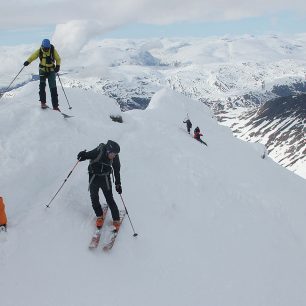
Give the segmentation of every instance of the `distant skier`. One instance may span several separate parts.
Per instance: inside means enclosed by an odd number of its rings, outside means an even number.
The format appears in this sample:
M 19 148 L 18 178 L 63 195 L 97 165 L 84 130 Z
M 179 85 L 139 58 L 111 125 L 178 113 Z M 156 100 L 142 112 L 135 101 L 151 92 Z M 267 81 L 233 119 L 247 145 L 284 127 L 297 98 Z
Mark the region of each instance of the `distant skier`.
M 207 143 L 206 143 L 199 137 L 203 136 L 202 132 L 201 134 L 200 131 L 199 127 L 196 127 L 194 131 L 194 138 L 205 145 L 208 146 Z
M 7 223 L 7 219 L 5 211 L 5 207 L 4 202 L 2 197 L 0 195 L 0 231 L 6 231 Z
M 192 127 L 192 124 L 189 118 L 186 120 L 182 122 L 185 123 L 186 123 L 187 131 L 190 135 L 190 131 Z
M 46 79 L 48 79 L 49 88 L 50 90 L 53 109 L 60 111 L 58 105 L 58 96 L 56 82 L 56 73 L 58 73 L 60 69 L 61 59 L 57 51 L 51 43 L 49 39 L 44 39 L 42 42 L 41 47 L 38 49 L 24 62 L 24 66 L 28 66 L 31 62 L 35 60 L 39 57 L 40 58 L 39 71 L 40 82 L 39 87 L 39 96 L 41 104 L 41 108 L 47 108 L 46 101 L 46 93 L 45 89 L 46 85 Z
M 88 167 L 89 177 L 89 190 L 93 208 L 97 217 L 96 222 L 97 228 L 101 228 L 104 222 L 103 211 L 99 199 L 99 189 L 101 188 L 112 215 L 114 227 L 118 230 L 120 226 L 120 217 L 118 208 L 112 193 L 112 184 L 110 176 L 114 170 L 115 184 L 115 189 L 120 195 L 122 191 L 120 176 L 120 162 L 119 158 L 120 146 L 115 141 L 110 140 L 105 144 L 101 143 L 98 147 L 88 152 L 84 151 L 79 152 L 77 156 L 78 160 L 83 161 L 90 158 L 90 163 Z
M 261 158 L 264 159 L 265 159 L 268 154 L 267 151 L 266 147 L 264 145 L 263 153 L 262 151 Z

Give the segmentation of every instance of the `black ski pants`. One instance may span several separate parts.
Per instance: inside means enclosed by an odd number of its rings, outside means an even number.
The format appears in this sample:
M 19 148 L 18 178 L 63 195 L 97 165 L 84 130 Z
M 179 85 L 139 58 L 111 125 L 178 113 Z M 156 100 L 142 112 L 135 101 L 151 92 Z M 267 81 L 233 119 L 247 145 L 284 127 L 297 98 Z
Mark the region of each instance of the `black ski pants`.
M 42 103 L 46 103 L 46 93 L 45 89 L 46 85 L 46 79 L 48 79 L 48 81 L 51 97 L 53 109 L 58 107 L 58 96 L 56 84 L 56 75 L 54 71 L 53 70 L 48 72 L 45 71 L 41 69 L 39 71 L 40 80 L 39 89 L 39 94 L 40 100 Z
M 106 175 L 100 176 L 95 176 L 93 180 L 91 181 L 92 177 L 90 174 L 89 178 L 89 182 L 91 182 L 89 187 L 90 194 L 92 205 L 93 208 L 97 217 L 99 217 L 103 215 L 103 213 L 101 205 L 99 199 L 99 189 L 101 188 L 103 193 L 106 200 L 106 202 L 109 207 L 110 208 L 113 220 L 117 221 L 120 220 L 119 211 L 116 203 L 113 197 L 112 190 L 112 186 L 111 179 L 109 175 L 105 176 Z

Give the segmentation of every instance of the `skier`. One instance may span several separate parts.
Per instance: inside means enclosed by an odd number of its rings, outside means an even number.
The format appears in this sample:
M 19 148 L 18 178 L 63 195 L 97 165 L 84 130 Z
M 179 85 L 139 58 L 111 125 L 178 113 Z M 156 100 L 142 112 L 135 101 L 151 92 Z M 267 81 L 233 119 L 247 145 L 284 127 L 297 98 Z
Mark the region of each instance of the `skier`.
M 45 89 L 46 85 L 46 80 L 47 78 L 51 95 L 52 105 L 54 110 L 60 111 L 58 104 L 58 96 L 56 82 L 56 73 L 58 73 L 60 69 L 61 59 L 58 53 L 52 44 L 51 44 L 49 39 L 44 39 L 42 42 L 41 47 L 38 49 L 24 62 L 24 66 L 28 66 L 31 62 L 35 60 L 39 57 L 40 58 L 39 71 L 40 82 L 39 87 L 39 95 L 41 104 L 41 108 L 45 109 L 49 106 L 46 105 L 46 93 Z
M 190 131 L 192 127 L 192 124 L 190 120 L 189 121 L 189 117 L 187 120 L 183 121 L 184 124 L 185 122 L 187 127 L 187 131 L 190 135 Z
M 205 145 L 208 146 L 207 143 L 206 143 L 199 137 L 203 136 L 202 132 L 201 134 L 200 131 L 199 127 L 196 127 L 194 131 L 194 138 Z
M 6 231 L 7 221 L 7 219 L 5 211 L 5 207 L 4 202 L 2 197 L 0 195 L 0 231 Z
M 120 146 L 115 141 L 110 140 L 105 144 L 101 143 L 98 147 L 88 152 L 86 150 L 79 152 L 77 156 L 78 160 L 83 161 L 90 158 L 90 163 L 88 167 L 89 177 L 89 188 L 92 205 L 96 215 L 96 225 L 98 229 L 102 227 L 104 222 L 103 210 L 99 201 L 99 189 L 101 188 L 111 212 L 113 220 L 113 225 L 118 232 L 120 225 L 120 217 L 118 208 L 112 193 L 112 185 L 110 175 L 114 170 L 115 182 L 115 189 L 120 195 L 122 191 L 120 176 L 120 162 L 119 158 Z

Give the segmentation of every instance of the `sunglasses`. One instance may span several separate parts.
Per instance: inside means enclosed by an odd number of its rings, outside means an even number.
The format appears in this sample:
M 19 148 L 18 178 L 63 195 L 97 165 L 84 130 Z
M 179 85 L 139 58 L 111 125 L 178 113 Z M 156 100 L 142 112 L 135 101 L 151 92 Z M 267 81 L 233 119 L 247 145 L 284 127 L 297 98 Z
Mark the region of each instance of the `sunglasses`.
M 43 49 L 42 47 L 43 51 L 47 52 L 51 49 L 49 48 L 47 48 L 43 47 Z

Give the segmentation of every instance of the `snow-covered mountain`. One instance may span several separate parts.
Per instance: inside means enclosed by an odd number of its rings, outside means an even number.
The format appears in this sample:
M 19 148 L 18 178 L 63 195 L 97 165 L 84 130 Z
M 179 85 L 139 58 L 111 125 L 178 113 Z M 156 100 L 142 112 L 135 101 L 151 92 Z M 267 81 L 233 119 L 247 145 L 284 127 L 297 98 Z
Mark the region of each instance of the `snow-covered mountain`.
M 306 304 L 304 285 L 306 281 L 306 235 L 305 181 L 267 158 L 262 160 L 259 148 L 235 138 L 227 127 L 220 126 L 204 104 L 169 90 L 164 89 L 155 93 L 146 111 L 137 110 L 121 113 L 116 101 L 101 94 L 74 88 L 65 88 L 72 102 L 74 118 L 64 120 L 58 112 L 40 109 L 36 99 L 37 83 L 32 82 L 1 99 L 0 109 L 1 135 L 0 181 L 1 193 L 6 203 L 8 219 L 8 234 L 0 237 L 0 282 L 1 306 L 49 306 L 122 305 L 175 306 L 198 305 L 256 306 L 260 305 L 279 306 L 298 306 Z M 100 247 L 92 253 L 87 247 L 94 228 L 94 218 L 88 192 L 87 162 L 79 163 L 48 210 L 46 206 L 76 163 L 76 156 L 79 151 L 92 148 L 109 139 L 117 140 L 121 147 L 121 175 L 124 199 L 139 237 L 134 238 L 128 219 L 124 221 L 112 253 L 104 253 Z M 208 147 L 202 145 L 188 135 L 182 121 L 187 112 L 201 129 Z M 123 123 L 113 122 L 109 115 L 122 115 Z M 115 194 L 118 205 L 122 208 L 120 198 Z M 60 90 L 60 102 L 65 98 Z
M 270 156 L 280 164 L 294 171 L 304 177 L 306 177 L 306 169 L 305 165 L 306 153 L 306 94 L 284 97 L 274 99 L 267 102 L 261 107 L 245 112 L 237 118 L 234 116 L 231 127 L 234 133 L 242 139 L 249 141 L 263 143 L 266 147 Z M 226 120 L 228 125 L 231 121 L 229 116 Z
M 62 78 L 65 87 L 78 88 L 104 94 L 116 100 L 124 111 L 134 109 L 146 109 L 153 95 L 162 88 L 167 87 L 206 104 L 213 110 L 217 118 L 225 125 L 240 124 L 242 113 L 261 107 L 264 103 L 276 98 L 300 94 L 306 92 L 306 61 L 305 57 L 306 41 L 306 34 L 289 36 L 270 35 L 257 37 L 249 35 L 238 37 L 221 37 L 197 39 L 165 39 L 137 40 L 113 40 L 109 39 L 97 42 L 91 41 L 79 53 L 72 56 L 63 49 Z M 14 72 L 20 69 L 19 67 L 36 46 L 0 47 L 0 56 L 4 64 L 0 68 L 0 87 L 4 88 L 9 82 L 8 76 L 14 76 Z M 37 78 L 37 65 L 33 64 L 24 71 L 16 84 L 20 85 Z M 295 151 L 296 143 L 289 143 L 288 152 L 293 152 L 278 158 L 271 154 L 276 161 L 284 158 L 282 165 L 290 165 L 299 153 Z M 301 159 L 299 167 L 306 168 L 306 161 Z M 275 135 L 279 133 L 277 124 L 273 124 Z M 259 142 L 258 138 L 248 140 Z

